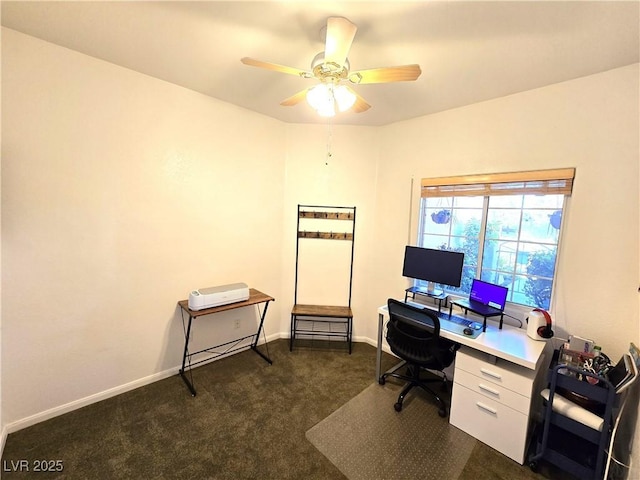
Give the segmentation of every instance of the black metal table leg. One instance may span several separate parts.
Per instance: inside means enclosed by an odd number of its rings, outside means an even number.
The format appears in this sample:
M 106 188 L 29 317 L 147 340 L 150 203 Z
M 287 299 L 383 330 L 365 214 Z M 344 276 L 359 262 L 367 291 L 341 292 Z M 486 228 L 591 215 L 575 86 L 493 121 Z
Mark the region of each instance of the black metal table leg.
M 196 391 L 193 385 L 193 379 L 189 380 L 186 375 L 185 369 L 187 360 L 189 356 L 188 346 L 193 317 L 189 315 L 189 320 L 188 325 L 185 336 L 185 343 L 182 363 L 182 367 L 179 372 L 180 375 L 192 394 L 192 396 L 196 396 Z M 184 317 L 183 322 L 184 324 Z
M 260 334 L 263 328 L 263 325 L 269 303 L 268 300 L 265 305 L 261 315 L 259 327 L 254 341 L 251 347 L 255 352 L 259 355 L 271 365 L 274 362 L 270 358 L 258 350 L 257 346 L 259 339 Z M 268 346 L 267 348 L 267 354 L 268 352 Z M 266 346 L 266 341 L 265 344 Z

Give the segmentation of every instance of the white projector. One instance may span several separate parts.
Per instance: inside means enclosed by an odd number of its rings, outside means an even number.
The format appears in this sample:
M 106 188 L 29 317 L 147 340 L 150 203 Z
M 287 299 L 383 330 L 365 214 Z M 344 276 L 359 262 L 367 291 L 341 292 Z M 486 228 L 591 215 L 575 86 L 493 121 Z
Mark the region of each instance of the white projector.
M 249 299 L 249 289 L 245 282 L 205 288 L 192 291 L 189 295 L 188 303 L 189 309 L 196 311 L 223 305 L 244 301 Z

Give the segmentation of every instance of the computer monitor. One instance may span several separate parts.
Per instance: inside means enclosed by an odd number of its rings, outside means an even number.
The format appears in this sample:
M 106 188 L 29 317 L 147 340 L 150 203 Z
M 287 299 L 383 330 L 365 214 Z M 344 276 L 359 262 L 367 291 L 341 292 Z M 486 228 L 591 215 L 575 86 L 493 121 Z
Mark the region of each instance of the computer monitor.
M 464 253 L 445 250 L 441 250 L 410 246 L 406 246 L 403 267 L 403 276 L 428 282 L 426 292 L 430 294 L 435 294 L 439 293 L 435 288 L 435 284 L 449 285 L 447 286 L 459 287 L 461 283 L 464 259 Z

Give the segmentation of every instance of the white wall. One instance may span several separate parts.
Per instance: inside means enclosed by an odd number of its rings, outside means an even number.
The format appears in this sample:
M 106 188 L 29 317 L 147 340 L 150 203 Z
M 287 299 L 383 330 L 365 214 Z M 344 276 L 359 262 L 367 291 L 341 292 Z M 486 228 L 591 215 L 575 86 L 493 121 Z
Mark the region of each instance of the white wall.
M 2 57 L 2 220 L 3 345 L 2 349 L 3 419 L 6 423 L 31 421 L 30 416 L 56 412 L 84 399 L 158 376 L 176 373 L 182 357 L 183 333 L 177 304 L 191 289 L 242 281 L 279 299 L 280 295 L 285 133 L 281 123 L 190 91 L 3 28 Z M 243 317 L 242 328 L 252 332 L 253 310 L 234 313 Z M 219 323 L 218 338 L 230 330 L 231 316 Z M 207 327 L 194 333 L 196 342 L 207 339 Z M 278 319 L 280 304 L 275 301 L 268 313 Z M 275 334 L 275 326 L 267 325 L 267 335 Z
M 373 234 L 374 224 L 375 190 L 379 145 L 376 127 L 287 125 L 287 150 L 282 253 L 283 257 L 282 286 L 284 311 L 290 312 L 293 304 L 296 242 L 296 223 L 297 205 L 356 206 L 356 229 L 355 233 L 352 308 L 354 315 L 354 336 L 360 339 L 368 336 L 372 305 L 369 300 L 369 280 L 376 266 L 371 263 L 371 252 L 375 239 Z M 299 274 L 299 294 L 312 295 L 328 295 L 317 302 L 342 305 L 334 299 L 341 298 L 346 302 L 348 294 L 348 283 L 340 282 L 344 296 L 338 291 L 330 291 L 336 281 L 334 277 L 314 279 L 315 269 L 301 270 Z M 335 245 L 337 241 L 306 239 L 301 242 L 300 266 L 304 266 L 309 259 L 307 248 L 325 246 L 332 249 L 348 248 L 348 245 Z M 282 320 L 282 332 L 289 332 L 289 316 Z M 349 260 L 348 255 L 335 260 L 346 267 Z M 299 296 L 299 303 L 313 303 Z
M 407 281 L 400 276 L 403 248 L 415 232 L 419 181 L 421 177 L 576 166 L 576 187 L 565 222 L 566 234 L 559 273 L 559 293 L 553 315 L 561 328 L 594 338 L 615 357 L 639 334 L 637 289 L 638 277 L 638 65 L 385 127 L 287 125 L 169 84 L 3 28 L 2 76 L 2 421 L 20 427 L 104 395 L 173 373 L 181 358 L 182 329 L 176 303 L 193 288 L 243 281 L 277 298 L 269 308 L 267 336 L 287 336 L 294 284 L 296 204 L 357 206 L 353 304 L 355 337 L 373 343 L 377 332 L 377 308 L 390 296 L 401 297 Z M 217 331 L 200 330 L 196 343 L 227 334 L 232 318 L 226 315 Z M 254 320 L 248 312 L 242 319 L 244 329 Z M 593 221 L 605 217 L 606 229 Z M 624 182 L 612 189 L 612 180 Z
M 175 372 L 182 355 L 182 326 L 176 304 L 193 288 L 243 281 L 274 296 L 265 327 L 268 337 L 288 336 L 294 281 L 296 204 L 357 206 L 353 300 L 356 337 L 368 315 L 366 279 L 373 268 L 366 260 L 370 249 L 378 146 L 375 128 L 287 125 L 175 86 L 3 28 L 3 118 L 3 228 L 4 342 L 2 380 L 5 388 L 4 417 L 14 429 Z M 194 332 L 194 349 L 211 339 L 234 335 L 228 313 L 215 333 L 200 325 Z
M 398 296 L 405 285 L 397 272 L 409 227 L 415 232 L 420 178 L 454 175 L 570 167 L 577 168 L 572 197 L 563 224 L 564 233 L 552 314 L 559 330 L 595 339 L 612 358 L 617 358 L 628 349 L 630 341 L 638 341 L 639 310 L 638 305 L 639 227 L 638 64 L 539 89 L 392 125 L 381 129 L 382 139 L 377 190 L 375 258 L 382 259 L 376 276 L 379 298 L 394 290 Z M 416 180 L 412 198 L 414 211 L 410 219 L 408 212 L 409 185 L 412 177 Z

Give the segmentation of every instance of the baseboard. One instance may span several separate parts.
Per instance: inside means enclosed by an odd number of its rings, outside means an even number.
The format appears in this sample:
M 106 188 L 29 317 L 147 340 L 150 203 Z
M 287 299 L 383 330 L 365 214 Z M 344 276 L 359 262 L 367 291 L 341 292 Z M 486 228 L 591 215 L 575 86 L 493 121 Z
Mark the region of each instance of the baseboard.
M 170 377 L 178 374 L 180 366 L 176 366 L 171 368 L 125 384 L 85 397 L 51 409 L 46 410 L 11 423 L 5 426 L 2 430 L 0 449 L 0 453 L 2 452 L 8 435 L 12 433 L 58 416 L 98 402 L 127 392 L 135 389 Z M 266 343 L 282 338 L 289 338 L 289 334 L 278 333 L 267 336 Z M 354 337 L 352 341 L 366 343 L 373 346 L 378 345 L 372 340 L 365 337 Z M 262 342 L 257 342 L 260 345 L 264 344 L 264 336 Z M 217 360 L 217 358 L 210 361 L 212 362 Z
M 3 455 L 5 445 L 8 434 L 7 428 L 5 425 L 0 432 L 0 457 L 4 456 Z
M 10 434 L 22 429 L 92 404 L 150 384 L 178 374 L 179 366 L 178 366 L 148 376 L 89 396 L 41 412 L 11 423 L 6 426 L 7 434 Z
M 61 415 L 98 402 L 127 392 L 146 385 L 177 375 L 181 366 L 174 367 L 122 385 L 85 397 L 51 409 L 46 410 L 11 423 L 5 426 L 2 430 L 2 451 L 8 434 L 9 434 Z M 266 342 L 270 342 L 282 337 L 281 333 L 267 336 Z M 212 359 L 211 362 L 218 360 Z
M 365 343 L 374 347 L 377 348 L 377 340 L 373 340 L 367 337 L 353 337 L 353 341 L 356 342 Z M 382 346 L 382 351 L 389 354 L 394 355 L 391 351 L 386 342 L 384 340 Z

